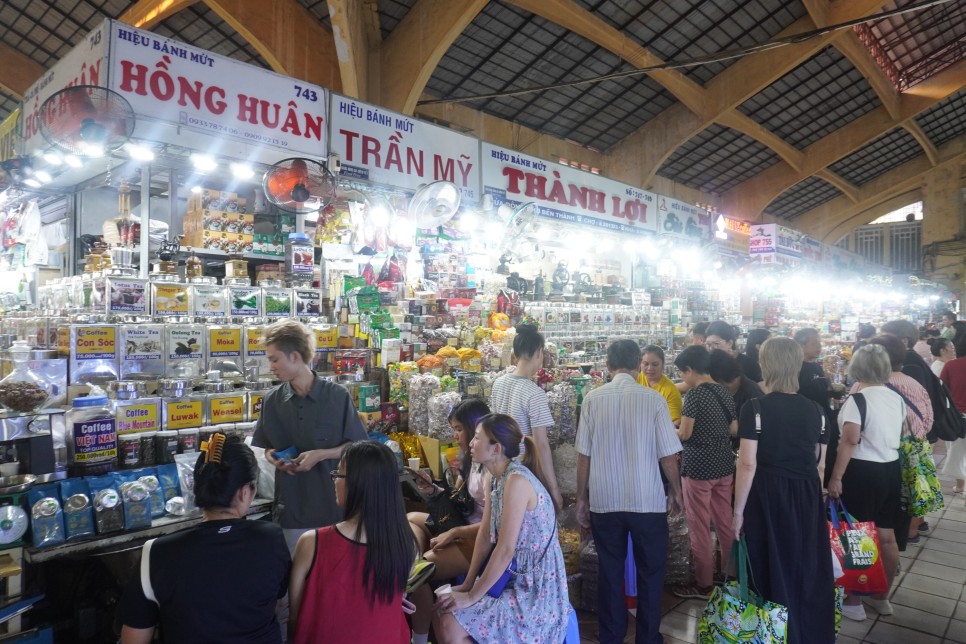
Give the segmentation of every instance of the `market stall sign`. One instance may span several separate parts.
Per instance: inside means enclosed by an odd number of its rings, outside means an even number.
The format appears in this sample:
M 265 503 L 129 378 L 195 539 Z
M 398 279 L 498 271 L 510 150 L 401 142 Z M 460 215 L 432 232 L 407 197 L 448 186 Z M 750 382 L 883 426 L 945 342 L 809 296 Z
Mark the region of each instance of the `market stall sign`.
M 801 258 L 803 249 L 803 234 L 795 230 L 782 226 L 777 226 L 775 241 L 775 249 L 778 254 L 794 258 Z
M 538 214 L 543 217 L 616 232 L 639 235 L 658 231 L 657 199 L 653 193 L 599 176 L 483 142 L 481 164 L 484 194 L 492 195 L 496 207 L 507 201 L 512 205 L 528 202 L 538 203 Z
M 460 189 L 464 200 L 478 202 L 480 197 L 479 140 L 450 129 L 426 123 L 405 115 L 332 93 L 331 104 L 331 152 L 339 154 L 342 160 L 341 176 L 414 190 L 424 183 L 443 180 L 455 183 Z
M 659 233 L 701 242 L 708 241 L 711 236 L 711 215 L 705 209 L 700 209 L 695 205 L 659 195 L 657 195 L 657 229 Z
M 323 156 L 327 149 L 327 92 L 322 87 L 285 76 L 111 20 L 110 89 L 118 92 L 130 102 L 138 118 L 161 121 L 204 132 L 286 150 L 295 155 Z
M 23 117 L 22 122 L 22 134 L 24 141 L 24 154 L 28 156 L 39 150 L 47 149 L 48 144 L 40 132 L 41 108 L 47 99 L 60 90 L 77 85 L 108 86 L 108 75 L 107 48 L 109 21 L 105 21 L 59 60 L 25 92 L 22 104 Z M 63 109 L 64 105 L 52 104 L 47 109 Z
M 772 264 L 776 263 L 776 246 L 777 224 L 759 224 L 752 226 L 752 234 L 749 240 L 749 255 L 763 264 Z

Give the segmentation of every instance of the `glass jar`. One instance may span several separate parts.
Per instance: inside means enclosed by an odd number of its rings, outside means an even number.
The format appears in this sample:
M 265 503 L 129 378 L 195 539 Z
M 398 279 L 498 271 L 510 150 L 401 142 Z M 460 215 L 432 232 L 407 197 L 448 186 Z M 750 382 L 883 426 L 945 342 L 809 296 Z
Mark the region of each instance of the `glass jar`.
M 247 395 L 244 391 L 236 390 L 230 382 L 218 380 L 204 382 L 203 388 L 206 398 L 206 418 L 209 424 L 216 425 L 226 423 L 237 423 L 245 420 Z
M 0 383 L 0 404 L 7 410 L 20 413 L 27 413 L 35 411 L 43 407 L 49 398 L 50 394 L 49 385 L 29 368 L 28 362 L 31 354 L 31 348 L 28 342 L 17 339 L 7 351 L 13 364 L 11 372 Z
M 71 409 L 67 411 L 65 420 L 67 433 L 68 465 L 68 475 L 72 477 L 104 474 L 117 468 L 117 444 L 116 421 L 106 396 L 88 396 L 75 398 Z
M 193 394 L 191 382 L 185 379 L 163 379 L 158 382 L 162 397 L 162 422 L 164 430 L 175 430 L 189 428 L 202 427 L 204 418 L 204 394 Z M 158 458 L 162 456 L 159 451 Z
M 285 245 L 285 273 L 288 287 L 311 287 L 314 276 L 314 246 L 308 234 L 295 232 L 288 235 L 288 240 Z
M 258 378 L 260 379 L 246 382 L 247 398 L 245 421 L 256 422 L 260 416 L 264 397 L 272 387 L 273 382 L 271 378 Z

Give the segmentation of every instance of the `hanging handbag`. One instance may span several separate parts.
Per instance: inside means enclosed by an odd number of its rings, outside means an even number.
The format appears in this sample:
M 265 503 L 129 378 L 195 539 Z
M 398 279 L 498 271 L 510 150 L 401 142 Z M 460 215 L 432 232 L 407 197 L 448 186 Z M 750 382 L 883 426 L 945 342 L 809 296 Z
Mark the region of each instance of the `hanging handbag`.
M 763 599 L 749 588 L 749 575 L 753 586 L 754 582 L 748 558 L 746 542 L 743 536 L 733 543 L 727 570 L 731 568 L 731 562 L 735 561 L 738 578 L 737 583 L 733 580 L 714 588 L 697 626 L 697 640 L 699 644 L 737 643 L 770 644 L 786 644 L 788 613 L 787 607 Z
M 494 598 L 498 598 L 507 586 L 510 580 L 528 574 L 519 572 L 516 556 L 514 556 L 506 569 L 497 580 L 487 591 L 486 594 Z M 554 529 L 541 555 L 541 559 L 546 555 L 557 534 L 557 528 L 555 523 Z M 481 570 L 485 570 L 488 564 L 493 551 L 496 547 L 496 543 L 484 559 Z
M 468 491 L 466 481 L 460 481 L 455 488 L 450 488 L 445 476 L 444 476 L 440 484 L 440 489 L 426 500 L 427 511 L 429 515 L 425 524 L 431 535 L 436 536 L 456 527 L 467 525 L 467 517 L 472 513 L 475 503 Z

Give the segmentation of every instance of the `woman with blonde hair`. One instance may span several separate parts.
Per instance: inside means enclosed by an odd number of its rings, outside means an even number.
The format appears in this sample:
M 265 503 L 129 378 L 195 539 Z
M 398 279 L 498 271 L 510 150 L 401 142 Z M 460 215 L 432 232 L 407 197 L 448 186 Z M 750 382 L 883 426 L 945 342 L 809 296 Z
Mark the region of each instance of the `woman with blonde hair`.
M 788 607 L 788 638 L 790 642 L 834 642 L 834 591 L 827 529 L 821 491 L 822 472 L 828 433 L 824 414 L 819 405 L 798 393 L 799 375 L 803 357 L 801 345 L 791 338 L 775 337 L 762 344 L 759 357 L 765 384 L 770 393 L 743 406 L 740 412 L 738 436 L 740 444 L 735 493 L 734 532 L 737 538 L 743 531 L 757 588 L 764 598 Z

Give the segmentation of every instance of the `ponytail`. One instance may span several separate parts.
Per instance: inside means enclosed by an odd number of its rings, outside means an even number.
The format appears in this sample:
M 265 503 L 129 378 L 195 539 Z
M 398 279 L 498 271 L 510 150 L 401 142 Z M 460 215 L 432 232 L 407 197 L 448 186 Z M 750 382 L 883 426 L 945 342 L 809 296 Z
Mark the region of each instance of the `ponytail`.
M 525 451 L 521 459 L 521 463 L 531 471 L 541 483 L 545 489 L 549 490 L 548 480 L 542 468 L 538 454 L 539 448 L 532 436 L 525 436 L 523 440 Z

